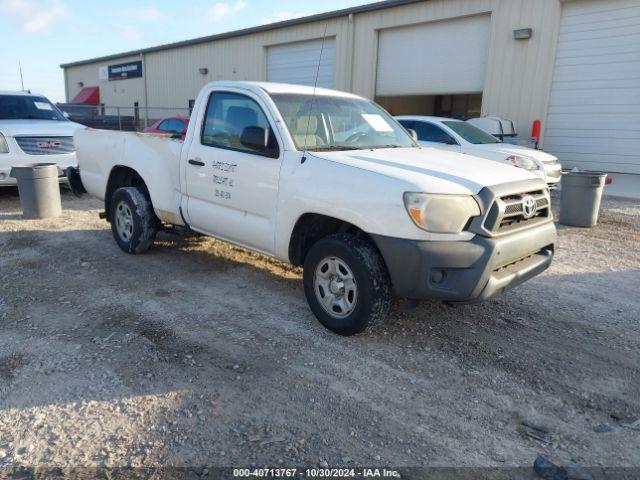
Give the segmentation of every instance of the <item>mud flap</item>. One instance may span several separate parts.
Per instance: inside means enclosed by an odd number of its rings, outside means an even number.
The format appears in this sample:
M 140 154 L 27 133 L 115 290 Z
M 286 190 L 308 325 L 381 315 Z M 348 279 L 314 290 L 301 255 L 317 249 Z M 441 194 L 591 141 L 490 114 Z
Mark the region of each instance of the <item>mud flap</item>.
M 71 190 L 74 195 L 79 198 L 87 192 L 82 183 L 80 175 L 78 168 L 72 167 L 67 167 L 65 170 L 65 175 L 68 181 Z

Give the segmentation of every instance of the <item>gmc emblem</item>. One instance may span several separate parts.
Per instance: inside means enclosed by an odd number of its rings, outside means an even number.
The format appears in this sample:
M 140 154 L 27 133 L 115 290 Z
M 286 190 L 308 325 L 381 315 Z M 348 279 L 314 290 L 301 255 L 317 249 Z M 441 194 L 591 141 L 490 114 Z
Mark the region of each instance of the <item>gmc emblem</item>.
M 42 149 L 53 148 L 57 148 L 61 147 L 61 143 L 58 141 L 40 141 L 36 143 L 37 147 Z

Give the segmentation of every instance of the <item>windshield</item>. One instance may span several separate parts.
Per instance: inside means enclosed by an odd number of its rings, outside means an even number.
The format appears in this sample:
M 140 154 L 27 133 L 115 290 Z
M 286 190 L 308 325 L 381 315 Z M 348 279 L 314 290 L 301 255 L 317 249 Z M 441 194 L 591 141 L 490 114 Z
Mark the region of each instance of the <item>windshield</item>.
M 497 138 L 466 122 L 460 121 L 443 121 L 442 123 L 448 127 L 468 142 L 474 144 L 488 144 L 501 143 Z
M 45 97 L 26 95 L 0 95 L 0 120 L 17 119 L 35 119 L 44 120 L 67 121 L 63 114 Z
M 354 98 L 331 96 L 300 94 L 273 94 L 272 97 L 284 120 L 298 150 L 316 151 L 408 147 L 416 147 L 415 143 L 405 130 L 385 111 L 370 101 Z

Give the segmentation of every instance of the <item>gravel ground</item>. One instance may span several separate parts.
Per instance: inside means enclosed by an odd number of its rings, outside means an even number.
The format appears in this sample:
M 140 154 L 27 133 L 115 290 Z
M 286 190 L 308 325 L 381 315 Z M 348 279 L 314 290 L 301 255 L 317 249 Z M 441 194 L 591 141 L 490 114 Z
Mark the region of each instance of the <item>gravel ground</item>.
M 99 201 L 63 195 L 64 215 L 54 220 L 21 220 L 16 190 L 3 189 L 0 198 L 0 466 L 203 466 L 297 465 L 336 466 L 531 466 L 539 454 L 563 465 L 572 460 L 584 466 L 640 466 L 640 415 L 640 204 L 607 198 L 599 226 L 592 229 L 559 227 L 560 247 L 551 270 L 503 296 L 480 305 L 451 307 L 438 303 L 396 301 L 389 320 L 374 332 L 346 339 L 332 334 L 317 323 L 304 302 L 300 270 L 216 240 L 162 235 L 149 255 L 129 256 L 117 249 L 107 223 L 98 219 Z

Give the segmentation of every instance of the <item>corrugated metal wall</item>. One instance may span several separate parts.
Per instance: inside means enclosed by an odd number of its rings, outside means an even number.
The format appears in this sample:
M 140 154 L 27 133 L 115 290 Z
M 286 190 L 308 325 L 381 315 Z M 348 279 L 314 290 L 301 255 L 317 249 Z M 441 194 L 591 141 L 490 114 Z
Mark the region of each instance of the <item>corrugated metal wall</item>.
M 483 100 L 483 113 L 506 116 L 515 119 L 519 134 L 529 134 L 533 120 L 538 119 L 545 122 L 548 102 L 552 79 L 561 13 L 561 3 L 556 0 L 493 0 L 498 8 L 494 8 L 492 14 L 493 25 Z M 513 39 L 513 29 L 532 27 L 533 31 L 532 39 L 518 41 Z
M 556 0 L 434 0 L 426 2 L 377 12 L 366 13 L 356 17 L 356 34 L 355 43 L 357 48 L 353 66 L 354 77 L 353 92 L 372 98 L 375 94 L 376 54 L 378 32 L 382 29 L 486 13 L 491 13 L 491 29 L 482 110 L 483 114 L 502 115 L 514 119 L 521 134 L 528 134 L 533 120 L 545 118 L 553 70 L 560 15 L 560 1 Z M 513 29 L 533 28 L 533 35 L 530 40 L 516 41 L 513 37 Z M 408 55 L 420 55 L 419 48 L 402 53 Z
M 68 91 L 71 98 L 79 89 L 77 82 L 82 81 L 87 86 L 100 84 L 103 101 L 108 105 L 131 106 L 135 100 L 144 105 L 144 79 L 146 79 L 149 107 L 186 107 L 190 98 L 194 99 L 201 86 L 212 80 L 266 80 L 266 49 L 270 45 L 321 38 L 325 30 L 327 35 L 336 37 L 336 68 L 334 84 L 337 89 L 348 90 L 370 98 L 375 96 L 378 32 L 383 29 L 479 14 L 491 13 L 491 30 L 482 110 L 484 114 L 504 115 L 514 119 L 521 133 L 527 134 L 534 119 L 545 119 L 553 69 L 560 17 L 560 0 L 428 0 L 424 2 L 307 24 L 298 25 L 212 42 L 145 54 L 145 77 L 140 79 L 98 83 L 98 73 L 99 63 L 68 68 Z M 520 42 L 513 39 L 513 30 L 527 27 L 533 28 L 533 38 Z M 410 60 L 410 55 L 420 55 L 419 47 L 402 52 Z M 206 75 L 198 73 L 201 67 L 209 69 Z M 122 62 L 141 59 L 124 57 Z M 108 64 L 121 63 L 122 60 L 110 60 Z
M 146 56 L 148 78 L 153 80 L 148 82 L 148 96 L 150 105 L 167 106 L 185 106 L 189 99 L 195 99 L 200 88 L 208 82 L 216 80 L 266 80 L 266 68 L 267 46 L 320 38 L 324 35 L 325 24 L 327 36 L 336 36 L 336 65 L 344 66 L 346 62 L 345 56 L 347 51 L 345 29 L 346 19 L 337 19 L 327 22 L 303 25 L 259 33 L 171 50 L 151 53 Z M 347 68 L 337 68 L 335 81 L 339 88 L 344 87 L 344 81 L 340 79 L 346 74 Z M 205 76 L 198 72 L 201 67 L 207 68 L 208 72 Z
M 94 86 L 100 86 L 100 94 L 101 102 L 110 107 L 133 107 L 133 102 L 138 101 L 142 107 L 144 104 L 144 77 L 126 80 L 108 82 L 99 80 L 99 67 L 108 65 L 106 63 L 83 65 L 67 69 L 67 91 L 69 96 L 66 101 L 71 100 L 81 89 L 79 82 L 83 83 L 85 87 Z M 140 56 L 135 56 L 131 57 L 124 57 L 108 62 L 109 65 L 141 60 Z

